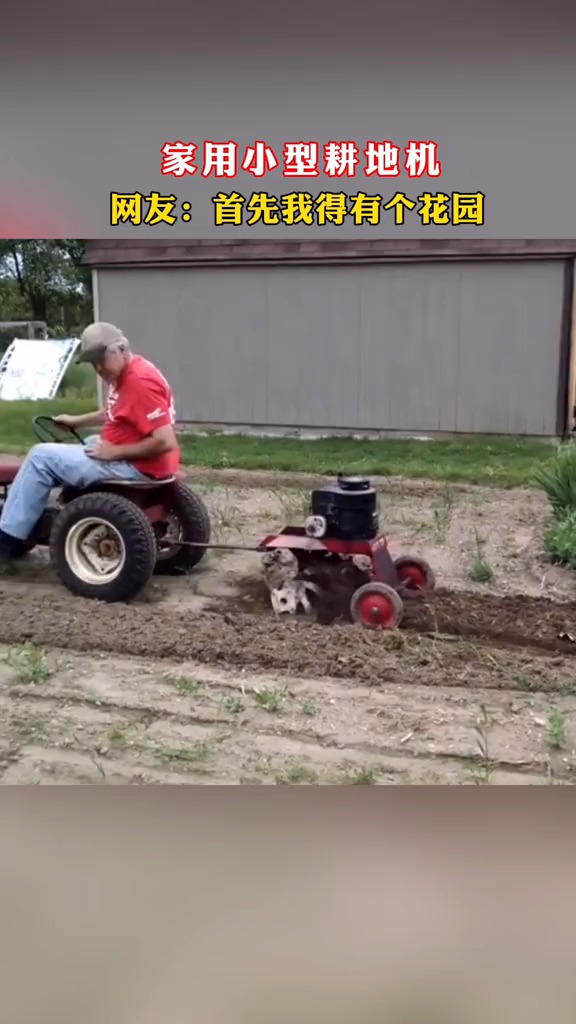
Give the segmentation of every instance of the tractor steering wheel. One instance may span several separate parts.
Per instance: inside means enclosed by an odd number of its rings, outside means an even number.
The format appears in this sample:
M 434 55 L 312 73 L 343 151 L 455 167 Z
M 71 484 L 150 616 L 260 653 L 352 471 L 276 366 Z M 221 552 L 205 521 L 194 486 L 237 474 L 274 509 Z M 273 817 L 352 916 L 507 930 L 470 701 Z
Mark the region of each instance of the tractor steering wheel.
M 33 418 L 32 422 L 34 432 L 41 442 L 65 443 L 69 438 L 70 434 L 84 446 L 84 440 L 74 428 L 65 426 L 56 422 L 52 417 L 40 415 Z M 64 436 L 58 436 L 57 431 L 61 431 Z

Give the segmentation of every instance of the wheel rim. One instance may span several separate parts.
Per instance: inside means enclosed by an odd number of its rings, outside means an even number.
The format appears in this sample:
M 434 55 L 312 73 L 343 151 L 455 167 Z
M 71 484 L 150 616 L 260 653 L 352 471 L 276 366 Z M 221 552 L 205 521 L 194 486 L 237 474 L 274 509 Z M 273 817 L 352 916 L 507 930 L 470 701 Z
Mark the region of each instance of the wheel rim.
M 171 513 L 158 525 L 165 530 L 161 536 L 157 536 L 158 549 L 157 560 L 162 561 L 174 556 L 181 548 L 181 543 L 183 539 L 184 530 L 182 524 L 179 519 L 175 514 Z
M 425 572 L 419 565 L 411 563 L 398 567 L 398 575 L 403 585 L 410 589 L 419 590 L 425 590 L 427 583 L 427 576 Z
M 384 595 L 377 593 L 369 593 L 362 597 L 357 606 L 357 612 L 359 620 L 362 624 L 374 627 L 380 627 L 385 628 L 394 625 L 397 619 L 396 610 L 391 600 Z
M 118 578 L 126 564 L 126 547 L 118 530 L 107 521 L 97 517 L 83 518 L 71 527 L 66 537 L 65 546 L 65 559 L 72 572 L 83 582 L 92 586 L 103 586 Z

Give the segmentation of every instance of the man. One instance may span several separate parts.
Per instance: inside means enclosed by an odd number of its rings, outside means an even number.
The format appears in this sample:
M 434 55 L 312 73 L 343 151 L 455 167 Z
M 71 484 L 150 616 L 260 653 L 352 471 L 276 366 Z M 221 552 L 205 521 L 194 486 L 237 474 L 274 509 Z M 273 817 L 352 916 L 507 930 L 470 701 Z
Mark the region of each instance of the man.
M 80 416 L 61 415 L 54 418 L 60 425 L 74 429 L 103 425 L 101 434 L 88 438 L 85 445 L 50 443 L 37 444 L 31 449 L 12 484 L 0 518 L 0 557 L 4 559 L 21 557 L 25 544 L 46 506 L 51 490 L 55 487 L 65 485 L 83 488 L 114 477 L 131 480 L 161 479 L 176 474 L 180 463 L 180 453 L 175 432 L 175 415 L 173 394 L 167 381 L 153 364 L 130 351 L 129 342 L 118 328 L 109 323 L 97 322 L 87 327 L 81 337 L 81 350 L 77 363 L 90 363 L 109 388 L 106 409 Z

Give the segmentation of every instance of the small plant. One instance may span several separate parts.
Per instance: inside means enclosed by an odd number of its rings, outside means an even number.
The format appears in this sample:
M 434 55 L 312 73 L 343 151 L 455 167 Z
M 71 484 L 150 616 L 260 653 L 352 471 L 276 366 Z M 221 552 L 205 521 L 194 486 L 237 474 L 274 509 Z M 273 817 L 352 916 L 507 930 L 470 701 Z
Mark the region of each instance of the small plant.
M 559 709 L 553 708 L 548 717 L 548 728 L 547 737 L 548 745 L 553 749 L 558 750 L 563 749 L 566 745 L 566 732 L 564 715 Z
M 476 558 L 473 563 L 470 570 L 470 578 L 473 582 L 482 583 L 489 583 L 493 578 L 493 570 L 487 561 L 481 558 Z
M 48 725 L 47 721 L 40 715 L 35 715 L 28 712 L 25 714 L 18 713 L 11 716 L 9 722 L 11 731 L 17 736 L 19 740 L 34 740 L 45 739 Z
M 291 785 L 306 784 L 312 784 L 317 781 L 317 772 L 307 764 L 295 764 L 289 768 L 286 772 L 276 777 L 277 784 L 287 784 Z
M 491 581 L 494 575 L 492 568 L 484 556 L 485 542 L 476 532 L 475 538 L 476 555 L 469 571 L 469 576 L 472 581 L 480 583 L 487 583 Z
M 377 774 L 375 769 L 367 767 L 361 767 L 361 768 L 347 771 L 344 783 L 347 785 L 375 785 L 376 783 Z
M 453 491 L 449 486 L 446 485 L 439 508 L 434 510 L 434 531 L 435 539 L 438 544 L 444 544 L 447 532 L 451 519 L 455 502 Z
M 266 777 L 270 776 L 270 775 L 273 770 L 273 763 L 271 755 L 261 755 L 254 760 L 253 765 L 254 772 L 258 775 L 262 775 Z
M 242 518 L 241 512 L 236 506 L 236 502 L 227 489 L 225 489 L 222 500 L 212 507 L 211 512 L 214 525 L 215 535 L 219 537 L 228 531 L 233 531 L 238 530 L 241 524 Z
M 229 694 L 223 699 L 223 708 L 230 714 L 236 715 L 241 713 L 244 709 L 244 705 L 240 699 L 235 695 Z
M 546 493 L 555 517 L 561 517 L 567 513 L 576 512 L 576 443 L 570 441 L 560 446 L 555 456 L 534 474 L 534 482 Z
M 315 701 L 311 698 L 304 698 L 300 705 L 300 710 L 302 714 L 306 716 L 311 717 L 315 715 L 317 711 L 317 706 Z
M 7 662 L 14 672 L 18 681 L 25 684 L 37 685 L 45 682 L 53 675 L 54 671 L 50 665 L 44 651 L 27 642 L 22 647 L 13 649 L 8 654 Z
M 491 783 L 495 767 L 494 763 L 490 755 L 489 744 L 489 731 L 492 724 L 486 707 L 481 705 L 479 717 L 475 725 L 475 733 L 479 755 L 478 764 L 478 768 L 473 773 L 473 780 L 476 785 L 485 785 Z
M 118 749 L 125 749 L 128 745 L 128 741 L 124 727 L 114 727 L 108 734 L 108 741 L 110 745 Z
M 299 525 L 301 521 L 310 515 L 311 509 L 309 492 L 303 492 L 296 489 L 289 489 L 277 492 L 277 497 L 282 509 L 283 515 L 287 522 L 292 525 Z
M 518 672 L 514 678 L 514 681 L 519 689 L 531 692 L 537 691 L 539 686 L 538 680 L 529 674 L 522 672 Z
M 187 696 L 195 696 L 202 692 L 203 687 L 201 682 L 193 678 L 187 677 L 173 677 L 169 679 L 180 695 Z
M 576 570 L 576 511 L 571 511 L 554 519 L 544 535 L 544 547 L 548 555 L 553 562 L 564 565 Z
M 268 689 L 266 688 L 254 690 L 255 699 L 258 705 L 265 710 L 271 713 L 279 713 L 283 708 L 287 695 L 287 687 Z
M 398 629 L 391 629 L 385 631 L 382 636 L 382 644 L 385 649 L 391 651 L 404 649 L 408 646 L 408 642 L 404 634 Z
M 203 762 L 212 754 L 212 747 L 207 741 L 200 741 L 187 747 L 177 748 L 167 748 L 163 747 L 157 748 L 156 752 L 157 756 L 166 761 L 191 764 L 195 765 Z

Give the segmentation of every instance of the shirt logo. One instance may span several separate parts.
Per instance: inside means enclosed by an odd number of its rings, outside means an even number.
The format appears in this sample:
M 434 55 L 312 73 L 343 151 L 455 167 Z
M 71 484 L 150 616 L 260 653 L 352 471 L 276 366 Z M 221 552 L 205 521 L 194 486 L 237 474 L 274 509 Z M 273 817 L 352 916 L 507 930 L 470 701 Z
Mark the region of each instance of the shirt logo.
M 118 392 L 115 386 L 110 386 L 108 394 L 107 403 L 107 417 L 110 422 L 114 422 L 115 418 L 114 413 L 114 408 L 118 399 Z
M 148 414 L 146 418 L 150 421 L 153 421 L 162 418 L 166 415 L 165 411 L 160 408 L 155 409 L 155 410 Z

